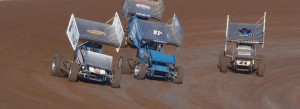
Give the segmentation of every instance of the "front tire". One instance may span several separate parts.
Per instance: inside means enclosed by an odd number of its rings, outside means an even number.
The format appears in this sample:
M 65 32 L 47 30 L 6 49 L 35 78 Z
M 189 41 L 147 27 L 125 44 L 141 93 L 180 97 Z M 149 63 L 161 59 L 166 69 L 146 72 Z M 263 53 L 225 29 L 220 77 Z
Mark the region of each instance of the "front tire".
M 173 77 L 172 82 L 176 84 L 182 84 L 183 83 L 184 71 L 182 67 L 180 66 L 176 67 L 175 66 L 174 73 L 178 74 L 177 75 Z
M 79 64 L 75 63 L 76 62 L 73 62 L 69 71 L 68 80 L 71 82 L 76 82 L 78 79 L 78 75 L 80 68 L 79 69 Z
M 141 62 L 140 62 L 135 66 L 134 73 L 134 78 L 141 80 L 145 79 L 146 73 L 146 67 L 145 63 Z
M 52 57 L 51 71 L 51 75 L 60 77 L 64 77 L 66 76 L 63 70 L 62 71 L 63 67 L 63 62 L 67 60 L 67 58 L 61 55 L 57 54 Z

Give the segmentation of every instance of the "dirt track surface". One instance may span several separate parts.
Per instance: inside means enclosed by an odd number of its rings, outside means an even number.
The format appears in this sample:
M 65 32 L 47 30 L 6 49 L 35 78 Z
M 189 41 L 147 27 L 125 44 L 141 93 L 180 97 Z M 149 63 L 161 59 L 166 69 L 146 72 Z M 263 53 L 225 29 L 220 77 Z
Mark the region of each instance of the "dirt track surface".
M 182 47 L 177 55 L 178 64 L 184 65 L 185 72 L 184 83 L 180 85 L 173 84 L 169 82 L 150 80 L 135 80 L 132 75 L 122 75 L 121 89 L 113 89 L 109 86 L 83 82 L 71 83 L 64 78 L 54 77 L 50 75 L 50 59 L 56 53 L 60 53 L 71 58 L 73 52 L 65 33 L 66 28 L 72 12 L 78 17 L 101 22 L 105 22 L 113 16 L 116 10 L 120 13 L 122 0 L 42 0 L 30 1 L 20 0 L 18 1 L 0 1 L 0 11 L 1 15 L 0 20 L 0 64 L 1 68 L 0 85 L 0 109 L 76 109 L 123 108 L 165 108 L 192 109 L 196 108 L 203 109 L 299 109 L 300 105 L 300 17 L 299 0 L 287 0 L 283 1 L 267 0 L 168 0 L 165 1 L 166 8 L 164 16 L 164 22 L 170 19 L 175 11 L 178 16 L 185 31 L 185 38 Z M 266 64 L 266 72 L 265 77 L 261 78 L 251 74 L 242 74 L 230 72 L 225 74 L 218 71 L 217 67 L 218 57 L 218 53 L 224 49 L 226 15 L 230 13 L 232 21 L 254 23 L 262 17 L 264 11 L 267 11 L 266 45 L 264 49 L 259 50 L 259 54 L 263 54 L 267 57 Z M 113 49 L 107 49 L 108 53 L 113 54 L 117 57 Z M 131 51 L 135 51 L 129 48 L 121 51 Z

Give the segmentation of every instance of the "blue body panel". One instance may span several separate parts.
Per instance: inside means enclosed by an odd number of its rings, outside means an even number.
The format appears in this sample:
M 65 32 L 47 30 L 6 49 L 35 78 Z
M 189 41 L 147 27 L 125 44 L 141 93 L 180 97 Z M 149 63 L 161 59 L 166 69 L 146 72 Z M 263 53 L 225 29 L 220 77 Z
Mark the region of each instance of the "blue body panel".
M 154 65 L 150 68 L 156 71 L 163 72 L 164 72 L 168 73 L 169 71 L 169 67 L 168 66 Z
M 153 50 L 149 50 L 149 52 L 152 57 L 152 61 L 159 62 L 161 62 L 171 64 L 175 64 L 176 63 L 175 56 L 174 55 L 170 55 L 164 54 L 158 51 Z

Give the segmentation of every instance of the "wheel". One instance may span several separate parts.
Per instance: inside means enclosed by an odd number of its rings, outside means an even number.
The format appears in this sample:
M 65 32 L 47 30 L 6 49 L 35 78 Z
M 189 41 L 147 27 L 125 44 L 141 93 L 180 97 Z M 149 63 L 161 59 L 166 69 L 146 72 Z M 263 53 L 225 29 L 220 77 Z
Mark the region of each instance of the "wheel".
M 118 66 L 120 70 L 121 68 L 121 73 L 124 74 L 132 74 L 131 68 L 128 61 L 128 57 L 126 55 L 122 54 L 119 59 Z
M 174 72 L 176 75 L 177 76 L 173 76 L 172 81 L 173 83 L 178 84 L 182 84 L 183 83 L 184 71 L 182 67 L 180 66 L 176 67 L 175 66 Z
M 224 73 L 227 73 L 228 68 L 227 63 L 228 57 L 224 56 L 223 56 L 220 68 L 220 71 Z
M 63 62 L 67 60 L 64 56 L 56 54 L 56 56 L 55 54 L 52 58 L 51 71 L 51 75 L 60 77 L 64 77 L 66 76 L 63 70 L 62 71 L 63 66 Z
M 264 76 L 265 70 L 265 57 L 263 56 L 260 57 L 259 65 L 257 73 L 257 76 L 262 77 Z
M 222 63 L 223 58 L 225 55 L 224 56 L 224 51 L 221 51 L 219 55 L 219 59 L 218 68 L 220 68 Z
M 80 69 L 79 66 L 79 64 L 78 64 L 74 62 L 73 62 L 69 71 L 68 80 L 71 82 L 76 82 L 78 78 L 78 73 Z
M 261 59 L 262 56 L 261 55 L 257 55 L 255 56 L 254 65 L 254 70 L 257 70 L 258 71 Z
M 113 78 L 111 80 L 111 87 L 114 88 L 120 88 L 120 84 L 121 74 L 120 70 L 115 71 L 117 72 L 113 71 L 112 72 Z
M 139 63 L 135 66 L 134 73 L 134 78 L 141 80 L 145 79 L 146 73 L 146 67 L 145 63 L 141 62 Z

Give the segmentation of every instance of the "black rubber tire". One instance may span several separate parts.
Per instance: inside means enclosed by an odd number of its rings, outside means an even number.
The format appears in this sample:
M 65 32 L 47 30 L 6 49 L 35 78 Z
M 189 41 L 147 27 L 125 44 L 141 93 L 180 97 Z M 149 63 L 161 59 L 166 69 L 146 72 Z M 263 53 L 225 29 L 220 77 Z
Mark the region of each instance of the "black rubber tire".
M 80 69 L 79 64 L 78 64 L 74 62 L 72 64 L 71 62 L 71 67 L 69 71 L 68 80 L 71 82 L 76 82 L 78 79 L 78 74 Z
M 115 70 L 117 71 L 112 71 L 113 78 L 111 80 L 111 87 L 114 88 L 120 88 L 120 86 L 121 74 L 120 70 Z
M 66 75 L 62 69 L 63 65 L 63 62 L 68 60 L 67 59 L 67 58 L 61 55 L 57 54 L 52 57 L 51 66 L 51 75 L 61 77 L 66 77 Z
M 182 84 L 183 83 L 184 71 L 184 70 L 181 66 L 177 66 L 176 68 L 175 66 L 174 72 L 177 72 L 177 77 L 172 79 L 172 82 L 176 84 Z
M 224 55 L 221 63 L 220 72 L 227 73 L 228 68 L 227 63 L 228 57 L 225 56 Z
M 139 73 L 138 74 L 134 73 L 134 78 L 141 80 L 145 79 L 146 73 L 146 64 L 143 62 L 139 62 L 135 67 L 136 70 L 136 67 L 140 67 Z
M 261 55 L 257 55 L 255 56 L 254 65 L 254 70 L 258 71 L 260 63 L 260 60 L 262 56 Z
M 219 59 L 218 68 L 220 68 L 222 63 L 223 57 L 225 56 L 224 53 L 226 52 L 222 51 L 221 51 L 219 55 Z
M 262 56 L 260 58 L 258 71 L 257 72 L 257 76 L 262 77 L 264 77 L 265 69 L 265 58 L 266 57 Z
M 118 64 L 119 69 L 120 69 L 122 74 L 132 74 L 132 71 L 130 65 L 128 61 L 128 57 L 124 54 L 122 54 L 119 59 Z

